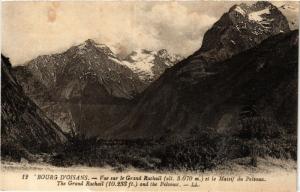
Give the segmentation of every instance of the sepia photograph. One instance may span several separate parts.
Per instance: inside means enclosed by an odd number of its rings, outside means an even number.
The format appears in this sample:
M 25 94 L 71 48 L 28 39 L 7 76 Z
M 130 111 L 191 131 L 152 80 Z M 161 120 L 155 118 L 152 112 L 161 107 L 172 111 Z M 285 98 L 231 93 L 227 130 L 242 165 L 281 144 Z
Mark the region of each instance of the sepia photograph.
M 193 1 L 1 1 L 1 168 L 0 191 L 26 191 L 68 191 L 218 191 L 224 192 L 243 191 L 292 192 L 297 190 L 297 141 L 298 107 L 299 2 L 295 1 Z

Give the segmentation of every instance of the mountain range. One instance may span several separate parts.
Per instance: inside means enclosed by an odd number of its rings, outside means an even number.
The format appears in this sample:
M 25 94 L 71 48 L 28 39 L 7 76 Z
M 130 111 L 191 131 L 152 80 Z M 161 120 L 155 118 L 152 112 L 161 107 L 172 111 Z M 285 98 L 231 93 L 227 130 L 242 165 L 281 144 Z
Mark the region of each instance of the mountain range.
M 233 6 L 205 33 L 200 49 L 185 59 L 177 55 L 170 55 L 166 50 L 152 51 L 142 49 L 132 52 L 121 60 L 108 46 L 88 40 L 81 44 L 70 48 L 63 53 L 41 56 L 23 65 L 14 68 L 13 73 L 21 84 L 26 94 L 55 122 L 67 133 L 84 137 L 118 138 L 122 139 L 177 136 L 186 136 L 197 130 L 209 127 L 213 127 L 218 130 L 227 130 L 239 123 L 246 109 L 259 111 L 260 116 L 270 119 L 277 124 L 293 130 L 295 126 L 294 117 L 285 114 L 294 114 L 295 110 L 286 111 L 287 106 L 292 107 L 295 103 L 295 72 L 297 68 L 295 64 L 296 32 L 291 32 L 290 27 L 292 23 L 288 21 L 281 11 L 284 7 L 278 8 L 270 3 L 260 1 L 251 5 L 243 4 Z M 283 75 L 278 75 L 281 70 L 287 73 Z M 289 125 L 282 124 L 289 121 Z
M 240 122 L 241 114 L 246 110 L 258 110 L 261 117 L 270 119 L 282 126 L 288 122 L 285 126 L 294 131 L 296 130 L 297 76 L 298 31 L 291 32 L 286 18 L 277 8 L 268 2 L 258 2 L 250 6 L 243 4 L 234 6 L 226 13 L 205 33 L 202 46 L 199 50 L 164 73 L 158 80 L 153 83 L 143 92 L 133 110 L 122 121 L 107 132 L 104 137 L 131 138 L 156 138 L 177 136 L 181 137 L 188 136 L 200 130 L 211 127 L 220 131 L 229 130 Z
M 131 99 L 141 92 L 167 68 L 175 64 L 181 58 L 177 55 L 172 56 L 165 50 L 154 51 L 142 50 L 133 52 L 124 59 L 120 59 L 106 45 L 97 43 L 90 39 L 79 45 L 74 46 L 62 53 L 57 54 L 40 56 L 25 64 L 14 68 L 14 73 L 24 89 L 26 94 L 33 99 L 42 110 L 66 132 L 74 135 L 79 134 L 90 135 L 99 134 L 108 127 L 119 120 L 131 107 Z M 100 125 L 104 128 L 96 127 Z

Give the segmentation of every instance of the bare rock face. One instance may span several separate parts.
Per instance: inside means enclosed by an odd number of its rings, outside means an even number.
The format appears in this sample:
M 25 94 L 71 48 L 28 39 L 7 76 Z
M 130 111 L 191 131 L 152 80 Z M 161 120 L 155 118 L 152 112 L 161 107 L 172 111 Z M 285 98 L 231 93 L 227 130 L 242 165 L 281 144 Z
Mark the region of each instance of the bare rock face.
M 287 20 L 277 8 L 268 2 L 259 2 L 249 6 L 243 4 L 234 6 L 218 20 L 204 36 L 202 47 L 192 55 L 166 71 L 160 78 L 149 86 L 140 97 L 136 106 L 121 122 L 106 133 L 106 137 L 131 138 L 168 137 L 175 135 L 182 137 L 190 135 L 193 131 L 210 127 L 219 130 L 228 130 L 232 126 L 236 125 L 245 108 L 259 107 L 260 115 L 282 125 L 289 121 L 291 125 L 285 125 L 286 129 L 295 130 L 296 124 L 296 106 L 290 111 L 286 109 L 296 104 L 297 100 L 297 45 L 298 31 L 290 32 Z M 289 100 L 285 92 L 289 92 Z M 271 101 L 276 100 L 276 104 Z
M 61 145 L 68 140 L 65 135 L 56 124 L 46 117 L 40 108 L 26 96 L 22 88 L 17 80 L 12 73 L 11 65 L 8 59 L 2 55 L 1 58 L 1 100 L 2 104 L 1 111 L 1 141 L 2 157 L 8 156 L 20 158 L 27 155 L 24 153 L 37 153 L 51 151 L 56 146 Z

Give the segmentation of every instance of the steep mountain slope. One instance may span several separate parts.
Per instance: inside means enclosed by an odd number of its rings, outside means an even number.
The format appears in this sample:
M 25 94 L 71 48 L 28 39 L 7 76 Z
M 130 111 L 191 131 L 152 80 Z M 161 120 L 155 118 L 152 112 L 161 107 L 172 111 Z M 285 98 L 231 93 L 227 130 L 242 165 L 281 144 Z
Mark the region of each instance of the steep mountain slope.
M 173 134 L 182 136 L 191 134 L 195 130 L 212 127 L 220 131 L 227 131 L 238 126 L 241 117 L 243 113 L 251 113 L 252 110 L 257 112 L 260 116 L 278 124 L 291 132 L 295 133 L 297 125 L 297 97 L 298 31 L 294 31 L 286 34 L 281 34 L 267 40 L 261 45 L 250 50 L 242 53 L 224 62 L 218 62 L 208 68 L 212 72 L 193 84 L 188 84 L 178 81 L 173 81 L 172 73 L 165 74 L 162 78 L 146 91 L 139 103 L 132 113 L 109 133 L 108 136 L 117 136 L 123 138 L 148 137 L 154 137 L 169 136 Z
M 43 152 L 51 150 L 57 145 L 61 145 L 67 140 L 60 128 L 44 115 L 41 109 L 37 106 L 27 97 L 16 79 L 11 72 L 11 65 L 9 62 L 8 58 L 1 55 L 1 125 L 1 143 L 2 157 L 7 156 L 11 156 L 15 157 L 25 155 L 16 149 L 33 153 L 38 152 Z
M 228 127 L 237 122 L 238 116 L 244 105 L 259 105 L 262 109 L 262 114 L 267 116 L 267 104 L 270 104 L 267 95 L 271 98 L 278 97 L 280 101 L 277 105 L 283 108 L 294 105 L 295 99 L 286 101 L 282 89 L 287 88 L 291 96 L 295 97 L 297 66 L 297 45 L 289 43 L 295 38 L 297 32 L 289 33 L 289 35 L 281 35 L 266 42 L 261 46 L 245 52 L 225 62 L 221 62 L 232 56 L 255 46 L 268 37 L 280 33 L 285 33 L 290 31 L 287 20 L 277 8 L 268 2 L 258 2 L 250 7 L 244 4 L 234 6 L 222 16 L 204 36 L 202 47 L 191 56 L 176 65 L 167 71 L 144 92 L 136 106 L 129 115 L 110 131 L 105 134 L 109 137 L 117 136 L 122 138 L 170 136 L 172 134 L 184 136 L 190 134 L 192 129 L 201 129 L 211 126 L 215 128 Z M 282 117 L 271 117 L 281 123 L 285 122 Z M 277 109 L 269 109 L 271 114 L 279 113 Z M 286 109 L 283 111 L 284 118 L 288 118 Z M 286 75 L 279 75 L 282 70 L 286 71 Z M 282 68 L 281 63 L 287 64 L 286 69 Z M 273 79 L 277 79 L 278 84 L 271 83 Z M 291 120 L 294 127 L 294 116 L 290 116 Z M 252 97 L 253 101 L 246 101 Z M 275 90 L 280 91 L 275 95 Z M 283 85 L 288 85 L 289 89 Z M 290 114 L 295 114 L 295 110 Z

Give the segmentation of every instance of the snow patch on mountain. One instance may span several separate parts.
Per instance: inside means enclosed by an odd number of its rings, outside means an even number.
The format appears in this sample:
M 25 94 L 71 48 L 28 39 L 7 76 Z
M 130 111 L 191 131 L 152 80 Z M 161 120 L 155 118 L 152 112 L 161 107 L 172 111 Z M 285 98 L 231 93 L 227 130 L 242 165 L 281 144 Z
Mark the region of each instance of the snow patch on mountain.
M 151 51 L 143 49 L 142 50 L 138 50 L 133 52 L 126 57 L 122 62 L 122 63 L 128 67 L 133 71 L 138 74 L 141 80 L 147 81 L 151 81 L 157 78 L 161 75 L 160 74 L 164 72 L 165 69 L 170 67 L 177 63 L 178 62 L 183 59 L 183 58 L 178 55 L 169 54 L 166 49 L 162 49 L 158 51 Z
M 123 64 L 125 63 L 121 61 L 115 57 L 109 57 L 110 60 L 121 65 L 123 65 L 128 66 L 125 64 Z
M 153 74 L 152 68 L 154 65 L 154 61 L 155 57 L 153 53 L 153 51 L 141 50 L 137 50 L 139 51 L 135 51 L 131 54 L 130 55 L 128 59 L 130 61 L 123 61 L 123 63 L 135 72 L 138 73 L 142 74 L 140 75 L 139 75 L 141 79 L 145 80 L 145 78 L 153 78 L 154 76 L 154 72 Z
M 246 16 L 246 12 L 239 6 L 236 6 L 235 11 L 236 11 L 241 14 L 241 15 Z
M 249 14 L 248 16 L 249 20 L 257 22 L 262 22 L 266 19 L 262 17 L 264 16 L 262 15 L 270 14 L 270 8 L 268 8 L 258 11 L 250 13 Z

